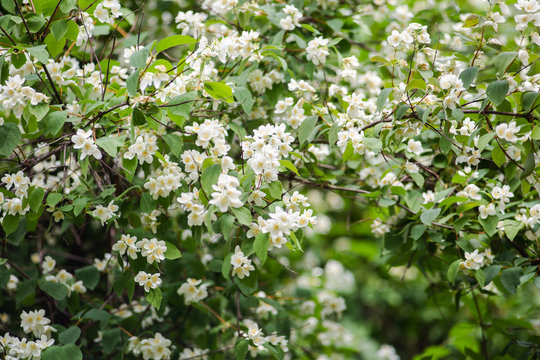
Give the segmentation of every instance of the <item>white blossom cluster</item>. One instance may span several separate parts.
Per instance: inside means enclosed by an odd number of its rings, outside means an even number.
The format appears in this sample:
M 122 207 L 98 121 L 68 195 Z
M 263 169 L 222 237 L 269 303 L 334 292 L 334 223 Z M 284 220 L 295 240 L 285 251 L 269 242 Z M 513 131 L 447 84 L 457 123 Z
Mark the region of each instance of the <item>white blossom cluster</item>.
M 280 27 L 284 30 L 292 31 L 297 27 L 301 27 L 299 21 L 302 17 L 302 13 L 293 5 L 285 5 L 282 11 L 287 15 L 280 20 Z
M 267 342 L 273 345 L 278 346 L 284 351 L 282 352 L 287 352 L 288 348 L 287 346 L 288 342 L 284 336 L 279 336 L 275 334 L 265 336 L 262 330 L 255 321 L 249 319 L 245 319 L 244 322 L 248 329 L 244 335 L 247 335 L 247 338 L 251 341 L 253 345 L 249 347 L 251 356 L 256 357 L 259 352 L 266 352 L 267 350 L 263 345 Z
M 227 212 L 229 208 L 238 208 L 243 206 L 243 203 L 240 198 L 242 193 L 238 188 L 240 185 L 238 180 L 236 177 L 222 173 L 219 177 L 216 185 L 213 185 L 214 192 L 211 193 L 211 199 L 208 204 L 215 205 L 222 212 Z
M 329 42 L 329 39 L 325 39 L 322 37 L 317 37 L 308 42 L 306 49 L 306 56 L 308 61 L 312 61 L 316 65 L 323 65 L 326 61 L 326 59 L 329 54 L 328 46 Z
M 102 225 L 103 225 L 117 215 L 118 214 L 116 214 L 119 208 L 118 206 L 114 204 L 114 200 L 111 200 L 107 206 L 97 205 L 95 209 L 91 212 L 91 215 L 100 220 Z
M 55 341 L 52 337 L 52 333 L 57 331 L 50 325 L 50 320 L 45 315 L 45 310 L 41 309 L 27 312 L 23 311 L 20 315 L 21 327 L 25 333 L 30 334 L 35 337 L 35 341 L 28 338 L 20 338 L 7 333 L 0 337 L 0 355 L 3 359 L 12 360 L 25 359 L 29 360 L 34 359 L 40 359 L 42 351 L 52 346 Z
M 492 263 L 494 258 L 491 249 L 488 248 L 482 252 L 477 249 L 470 253 L 465 251 L 465 259 L 459 263 L 459 268 L 464 269 L 477 270 L 483 267 Z
M 142 271 L 139 271 L 135 277 L 134 280 L 136 282 L 141 286 L 144 287 L 145 292 L 149 292 L 151 289 L 155 289 L 161 286 L 162 282 L 162 280 L 159 273 L 155 273 L 153 274 Z
M 1 178 L 1 182 L 5 184 L 5 189 L 9 190 L 13 189 L 16 197 L 12 198 L 6 198 L 4 193 L 0 193 L 0 203 L 4 212 L 10 215 L 14 215 L 18 214 L 23 215 L 27 213 L 30 209 L 28 205 L 23 207 L 23 200 L 28 197 L 28 190 L 31 183 L 30 178 L 24 175 L 23 171 L 19 171 L 16 173 L 10 174 L 6 174 Z
M 157 142 L 157 137 L 150 133 L 145 133 L 142 135 L 137 137 L 134 143 L 128 147 L 128 151 L 124 154 L 124 158 L 128 159 L 132 159 L 136 156 L 138 160 L 139 164 L 152 163 L 153 160 L 153 156 L 158 149 Z
M 170 193 L 174 192 L 182 185 L 181 180 L 185 178 L 185 175 L 182 170 L 178 165 L 178 164 L 170 160 L 168 155 L 164 155 L 163 159 L 158 159 L 162 167 L 155 169 L 149 177 L 147 182 L 144 184 L 144 188 L 148 190 L 153 199 L 157 199 L 160 197 L 167 197 Z
M 238 245 L 235 248 L 234 254 L 231 257 L 230 262 L 233 267 L 232 272 L 233 276 L 237 276 L 238 278 L 242 279 L 250 276 L 250 272 L 255 270 L 254 266 L 252 265 L 252 261 L 246 256 L 244 254 Z
M 183 295 L 186 306 L 187 305 L 198 302 L 206 298 L 208 295 L 207 289 L 209 285 L 206 283 L 202 283 L 202 280 L 198 279 L 188 278 L 187 281 L 180 286 L 177 291 L 178 295 Z
M 117 252 L 121 255 L 127 254 L 131 259 L 136 259 L 139 253 L 147 259 L 148 264 L 159 263 L 165 259 L 165 253 L 167 250 L 166 242 L 162 240 L 158 240 L 154 238 L 149 239 L 145 238 L 137 242 L 137 237 L 128 235 L 122 234 L 120 239 L 113 245 L 112 250 Z
M 292 148 L 290 145 L 294 139 L 286 130 L 284 123 L 277 126 L 268 124 L 261 126 L 250 136 L 246 136 L 246 140 L 242 142 L 243 158 L 247 159 L 247 163 L 257 176 L 256 182 L 260 185 L 264 181 L 269 183 L 278 180 L 278 173 L 281 159 L 288 156 Z
M 55 275 L 50 274 L 45 277 L 46 281 L 62 284 L 66 286 L 68 290 L 68 297 L 72 291 L 80 294 L 84 294 L 87 290 L 82 281 L 80 280 L 75 281 L 73 274 L 72 274 L 64 269 L 62 269 Z M 50 273 L 54 268 L 56 264 L 55 260 L 50 257 L 51 256 L 46 256 L 43 263 L 43 267 L 44 273 Z
M 76 135 L 71 136 L 71 140 L 74 145 L 74 149 L 80 149 L 81 153 L 80 160 L 82 160 L 86 157 L 92 156 L 98 160 L 102 158 L 102 155 L 92 137 L 92 130 L 85 131 L 82 129 L 78 129 Z
M 33 105 L 36 105 L 44 101 L 48 101 L 50 99 L 43 94 L 35 91 L 32 87 L 22 85 L 25 83 L 25 78 L 22 78 L 19 74 L 14 76 L 10 76 L 6 81 L 4 85 L 0 85 L 0 102 L 5 112 L 6 111 L 12 111 L 15 116 L 19 118 L 22 114 L 26 105 L 29 103 Z M 1 126 L 3 123 L 3 119 L 2 119 L 0 124 Z
M 166 338 L 158 332 L 156 332 L 153 338 L 147 338 L 143 339 L 134 336 L 129 338 L 128 343 L 128 352 L 130 352 L 137 356 L 141 355 L 144 360 L 163 360 L 170 359 L 171 351 L 170 347 L 172 343 L 169 339 Z

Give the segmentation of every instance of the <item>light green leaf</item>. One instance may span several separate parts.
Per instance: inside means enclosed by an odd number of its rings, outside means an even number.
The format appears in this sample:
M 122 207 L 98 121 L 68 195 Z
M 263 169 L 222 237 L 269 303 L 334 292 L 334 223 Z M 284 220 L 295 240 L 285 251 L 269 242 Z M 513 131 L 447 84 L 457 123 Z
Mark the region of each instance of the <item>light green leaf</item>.
M 103 137 L 96 140 L 96 144 L 104 150 L 109 155 L 114 158 L 116 157 L 118 152 L 118 148 L 123 146 L 125 137 L 123 136 L 121 137 Z
M 162 293 L 160 288 L 154 288 L 156 289 L 151 289 L 146 295 L 146 299 L 148 302 L 150 304 L 159 311 L 159 307 L 160 309 L 162 298 Z
M 227 85 L 221 82 L 205 82 L 204 87 L 206 91 L 209 95 L 215 99 L 220 100 L 224 100 L 228 103 L 233 103 L 233 93 L 231 88 Z
M 456 260 L 449 266 L 449 267 L 447 271 L 447 276 L 450 283 L 454 284 L 455 280 L 456 277 L 459 269 L 459 265 L 461 261 L 460 259 Z
M 301 145 L 307 140 L 315 129 L 315 126 L 317 122 L 317 117 L 313 116 L 311 116 L 304 119 L 304 120 L 298 129 L 298 138 Z
M 165 242 L 167 247 L 167 249 L 164 255 L 166 259 L 170 260 L 174 260 L 182 257 L 180 250 L 173 244 L 169 242 Z
M 255 252 L 257 256 L 260 260 L 263 266 L 267 258 L 268 247 L 269 243 L 269 238 L 268 234 L 259 233 L 256 237 L 253 245 Z
M 376 112 L 380 112 L 384 107 L 388 99 L 390 93 L 392 93 L 393 89 L 394 88 L 384 88 L 379 94 L 377 98 L 376 104 L 377 108 L 376 107 Z
M 156 45 L 155 49 L 157 53 L 161 52 L 170 48 L 181 45 L 190 44 L 194 44 L 198 41 L 191 36 L 185 35 L 174 35 L 165 38 L 159 41 Z

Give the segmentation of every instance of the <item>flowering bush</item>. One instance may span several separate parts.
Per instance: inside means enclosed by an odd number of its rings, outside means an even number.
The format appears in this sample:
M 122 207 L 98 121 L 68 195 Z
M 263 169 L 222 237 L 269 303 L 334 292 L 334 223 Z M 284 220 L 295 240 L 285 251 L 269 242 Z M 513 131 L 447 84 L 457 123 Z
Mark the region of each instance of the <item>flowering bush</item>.
M 540 354 L 539 291 L 540 239 L 540 73 L 540 3 L 536 0 L 402 1 L 272 0 L 136 1 L 102 0 L 3 0 L 0 21 L 0 292 L 0 359 L 9 359 L 333 359 L 492 359 L 537 358 Z

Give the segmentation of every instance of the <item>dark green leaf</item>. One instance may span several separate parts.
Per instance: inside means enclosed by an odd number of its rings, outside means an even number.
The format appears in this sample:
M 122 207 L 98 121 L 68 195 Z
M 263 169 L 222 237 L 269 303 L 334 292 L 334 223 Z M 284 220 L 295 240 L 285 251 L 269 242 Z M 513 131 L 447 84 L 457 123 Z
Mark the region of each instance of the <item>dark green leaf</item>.
M 16 124 L 9 122 L 5 122 L 4 125 L 0 126 L 0 156 L 4 157 L 8 157 L 19 143 L 21 139 L 21 134 L 19 128 Z
M 67 329 L 59 334 L 59 339 L 62 344 L 66 344 L 75 343 L 78 339 L 80 337 L 81 331 L 77 326 L 71 326 L 71 327 Z
M 509 84 L 507 80 L 499 80 L 489 84 L 486 90 L 486 94 L 488 98 L 493 104 L 497 106 L 502 104 L 507 95 L 509 88 Z
M 57 300 L 61 300 L 65 298 L 66 297 L 68 293 L 68 289 L 66 285 L 59 283 L 52 282 L 42 279 L 38 281 L 38 284 L 39 288 L 55 299 Z

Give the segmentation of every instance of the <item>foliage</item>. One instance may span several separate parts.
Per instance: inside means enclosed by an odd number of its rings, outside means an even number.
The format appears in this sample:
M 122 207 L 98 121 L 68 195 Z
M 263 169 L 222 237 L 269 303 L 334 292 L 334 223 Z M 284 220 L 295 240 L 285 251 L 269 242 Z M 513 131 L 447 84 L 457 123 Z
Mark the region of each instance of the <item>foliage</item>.
M 1 245 L 0 252 L 1 358 L 10 359 L 232 359 L 256 358 L 265 359 L 526 359 L 540 356 L 539 289 L 540 192 L 538 147 L 540 141 L 539 4 L 538 0 L 498 1 L 275 1 L 215 0 L 193 1 L 43 0 L 3 1 L 0 22 L 0 171 Z

